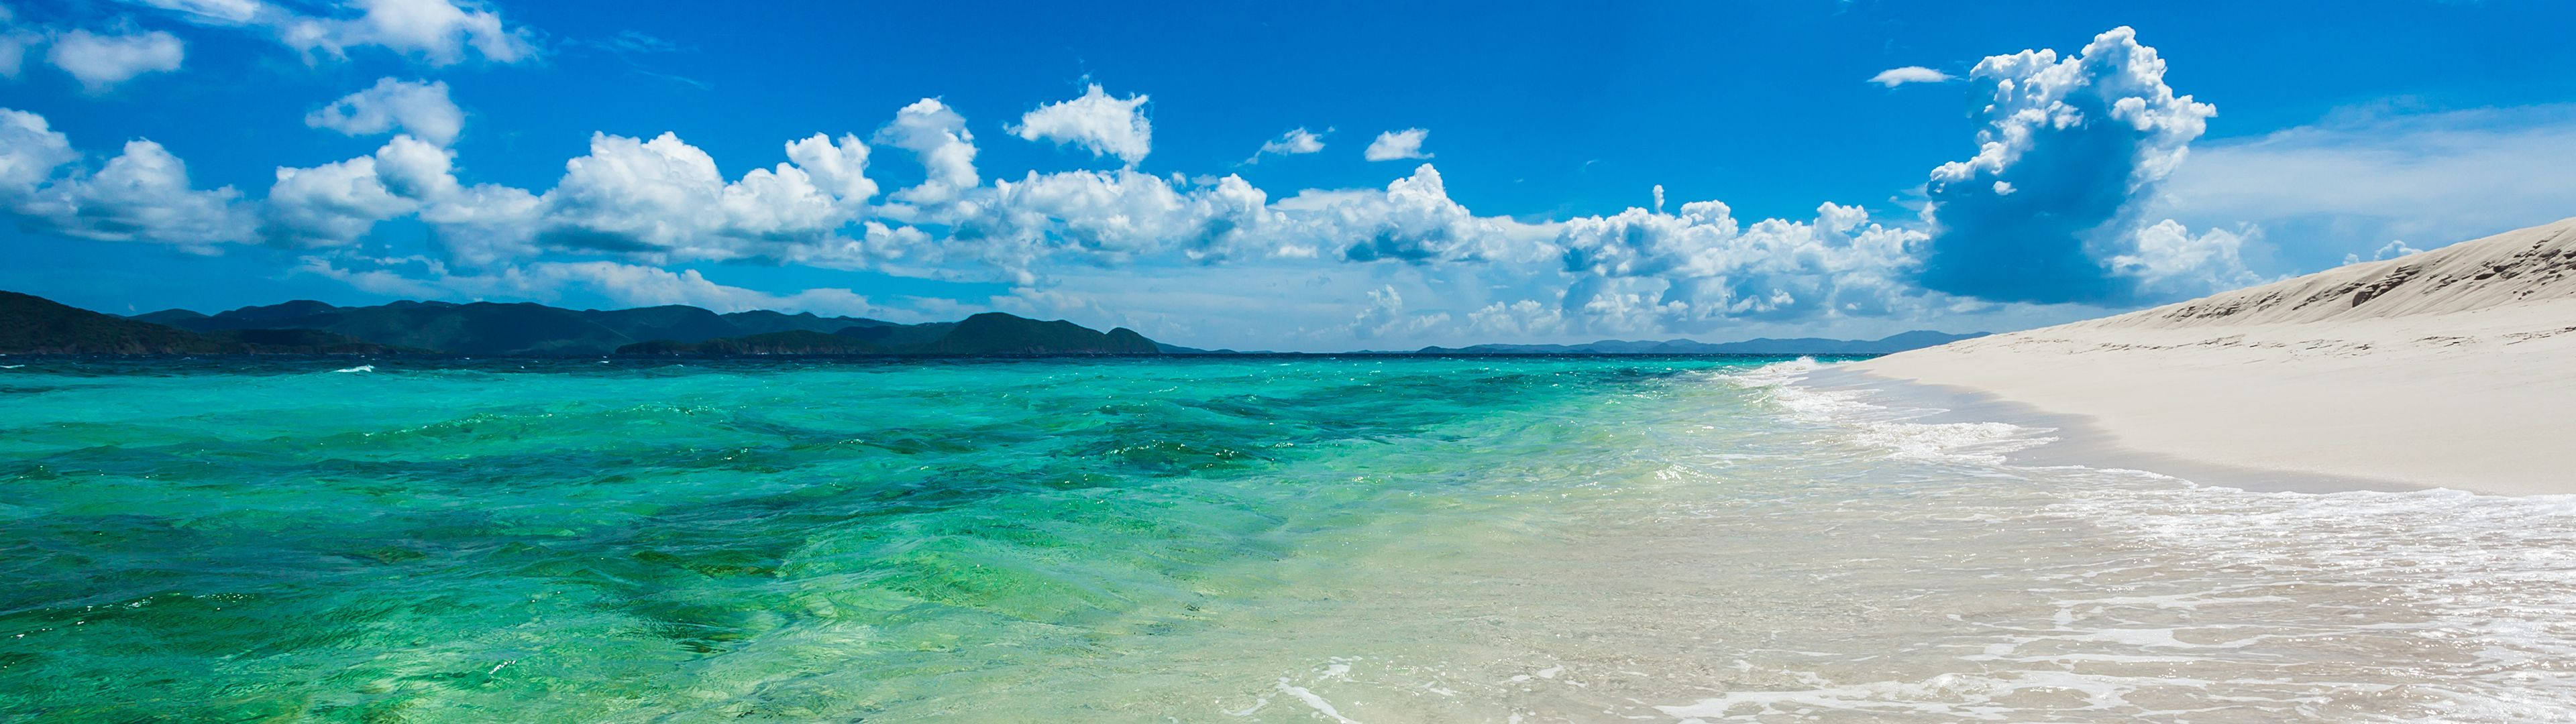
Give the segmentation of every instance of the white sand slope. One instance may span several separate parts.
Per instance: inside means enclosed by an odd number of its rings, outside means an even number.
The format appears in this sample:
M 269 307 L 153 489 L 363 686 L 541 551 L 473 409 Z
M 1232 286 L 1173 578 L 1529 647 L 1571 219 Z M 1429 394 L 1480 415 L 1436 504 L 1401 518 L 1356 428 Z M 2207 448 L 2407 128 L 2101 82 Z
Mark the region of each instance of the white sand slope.
M 2118 447 L 2234 467 L 2329 475 L 2505 494 L 2576 493 L 2576 218 L 2394 259 L 2349 265 L 2320 273 L 2127 314 L 1917 350 L 1851 365 L 1861 373 L 1974 389 L 2053 413 L 2087 416 Z

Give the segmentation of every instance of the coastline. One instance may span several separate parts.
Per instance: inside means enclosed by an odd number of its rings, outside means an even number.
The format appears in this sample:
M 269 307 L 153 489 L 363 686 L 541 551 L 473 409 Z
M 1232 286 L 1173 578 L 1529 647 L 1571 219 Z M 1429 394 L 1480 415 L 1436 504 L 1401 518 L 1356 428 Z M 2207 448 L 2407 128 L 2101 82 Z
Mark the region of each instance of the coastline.
M 2360 491 L 2407 492 L 2440 487 L 2392 479 L 2308 471 L 2273 469 L 2229 464 L 2122 445 L 2114 433 L 2093 416 L 2078 413 L 2049 411 L 1976 388 L 1903 379 L 1859 369 L 1852 363 L 1833 363 L 1809 373 L 1797 384 L 1818 390 L 1862 390 L 1869 403 L 1900 408 L 1939 410 L 1907 421 L 1928 424 L 1997 422 L 2049 431 L 2054 440 L 2034 447 L 2002 453 L 2008 465 L 2024 467 L 2082 466 L 2097 469 L 2137 470 L 2187 481 L 2196 485 L 2262 492 L 2293 492 L 2317 494 Z
M 2012 402 L 2028 409 L 1988 408 L 2005 416 L 2062 415 L 2047 426 L 2086 430 L 2068 437 L 2108 461 L 2209 483 L 2286 476 L 2347 480 L 2333 489 L 2446 488 L 2493 495 L 2576 494 L 2576 477 L 2562 451 L 2576 431 L 2576 384 L 2576 299 L 2525 301 L 2473 310 L 2301 323 L 2144 325 L 2117 317 L 1896 354 L 1844 365 L 1851 372 L 1974 394 L 1950 402 Z M 2078 456 L 2057 459 L 2099 466 Z
M 2050 453 L 2062 457 L 2076 450 L 2205 483 L 2342 480 L 2334 488 L 2450 489 L 2497 495 L 2576 495 L 2576 472 L 2565 453 L 2576 429 L 2576 300 L 2576 218 L 2388 260 L 2362 263 L 2141 311 L 1920 349 L 1845 365 L 1850 372 L 1946 389 L 1951 401 L 2010 416 L 2048 415 L 2078 443 Z

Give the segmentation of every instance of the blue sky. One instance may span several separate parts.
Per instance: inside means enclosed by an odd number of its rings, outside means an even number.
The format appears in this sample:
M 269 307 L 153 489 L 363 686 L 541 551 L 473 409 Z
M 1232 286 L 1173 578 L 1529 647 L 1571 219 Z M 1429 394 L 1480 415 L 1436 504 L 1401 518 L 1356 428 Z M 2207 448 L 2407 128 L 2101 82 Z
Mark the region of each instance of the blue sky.
M 212 310 L 297 297 L 366 304 L 399 298 L 533 300 L 584 308 L 684 302 L 723 309 L 771 307 L 918 321 L 993 309 L 1138 330 L 1183 345 L 1316 350 L 1621 337 L 1875 336 L 1905 329 L 2004 330 L 2097 315 L 2576 215 L 2576 48 L 2557 36 L 2576 16 L 2563 2 L 2158 4 L 1776 2 L 1557 6 L 1184 4 L 1128 10 L 979 3 L 887 4 L 197 0 L 7 2 L 9 27 L 0 38 L 0 202 L 17 222 L 0 229 L 0 286 L 108 311 Z

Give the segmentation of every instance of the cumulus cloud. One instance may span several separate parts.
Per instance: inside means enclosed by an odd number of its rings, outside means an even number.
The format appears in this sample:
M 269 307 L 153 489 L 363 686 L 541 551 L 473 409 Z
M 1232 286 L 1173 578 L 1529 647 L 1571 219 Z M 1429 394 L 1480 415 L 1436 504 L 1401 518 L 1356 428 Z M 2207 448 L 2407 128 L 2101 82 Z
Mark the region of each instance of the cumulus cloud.
M 534 56 L 534 47 L 525 30 L 506 27 L 498 13 L 476 6 L 462 6 L 449 0 L 355 0 L 350 4 L 361 11 L 355 18 L 297 18 L 282 24 L 279 30 L 281 42 L 306 53 L 344 59 L 350 47 L 380 46 L 442 66 L 462 62 L 470 50 L 489 60 L 508 64 Z
M 2165 65 L 2154 49 L 2137 43 L 2133 30 L 2123 26 L 2101 34 L 2079 52 L 2061 59 L 2053 50 L 2039 50 L 1987 57 L 1968 76 L 1990 94 L 1976 156 L 1935 168 L 1926 189 L 1930 202 L 1923 212 L 1936 230 L 1919 281 L 1933 290 L 2000 301 L 2055 302 L 2118 302 L 2141 293 L 2134 277 L 2114 269 L 2116 257 L 2148 253 L 2135 247 L 2138 240 L 2168 238 L 2141 234 L 2135 209 L 2180 163 L 2216 109 L 2174 92 L 2163 80 Z
M 1425 314 L 1408 314 L 1402 296 L 1391 284 L 1366 293 L 1368 302 L 1355 317 L 1348 330 L 1353 337 L 1362 340 L 1389 338 L 1408 341 L 1413 337 L 1447 324 L 1452 317 L 1444 312 Z
M 231 187 L 200 191 L 191 185 L 184 163 L 148 138 L 129 141 L 118 154 L 93 173 L 72 164 L 66 174 L 57 171 L 78 160 L 64 135 L 50 131 L 42 116 L 0 108 L 0 167 L 0 191 L 24 227 L 36 231 L 98 241 L 130 241 L 167 243 L 195 253 L 213 253 L 219 244 L 249 240 L 252 224 L 248 213 L 235 203 L 240 193 Z
M 409 212 L 436 228 L 451 261 L 474 267 L 494 266 L 549 251 L 613 255 L 646 262 L 760 260 L 822 262 L 850 244 L 837 233 L 860 216 L 877 185 L 865 176 L 868 150 L 854 135 L 816 135 L 782 144 L 789 162 L 750 170 L 734 181 L 723 178 L 709 154 L 667 132 L 650 140 L 594 133 L 588 153 L 565 162 L 565 174 L 543 194 L 492 184 L 465 185 L 454 176 L 454 151 L 403 134 L 371 156 L 311 169 L 280 169 L 264 228 L 272 241 L 297 247 L 345 244 L 379 221 Z
M 1114 156 L 1130 167 L 1135 166 L 1149 153 L 1151 144 L 1151 123 L 1139 110 L 1150 98 L 1140 93 L 1121 100 L 1107 95 L 1099 84 L 1091 84 L 1082 97 L 1045 105 L 1023 115 L 1019 122 L 1004 129 L 1027 141 L 1047 140 L 1082 147 L 1097 156 Z
M 1885 70 L 1871 77 L 1867 82 L 1876 83 L 1889 88 L 1909 83 L 1940 83 L 1952 80 L 1953 76 L 1930 68 L 1918 66 L 1906 66 Z
M 352 136 L 374 135 L 398 129 L 422 140 L 442 146 L 451 143 L 461 130 L 464 114 L 449 97 L 448 86 L 443 82 L 402 81 L 387 76 L 370 87 L 345 96 L 305 117 L 307 126 L 334 130 Z
M 727 260 L 776 256 L 784 246 L 821 242 L 854 217 L 856 206 L 866 200 L 839 194 L 874 189 L 842 180 L 833 191 L 815 184 L 813 176 L 791 162 L 750 171 L 737 181 L 726 182 L 709 155 L 668 132 L 650 140 L 594 133 L 589 154 L 566 161 L 566 174 L 541 198 L 540 241 L 559 247 L 634 254 L 653 260 L 682 259 Z M 865 151 L 845 153 L 827 138 L 819 146 L 787 144 L 788 153 L 845 164 L 852 158 L 864 159 Z M 855 137 L 845 137 L 844 143 L 857 144 Z
M 379 47 L 438 66 L 453 65 L 476 55 L 493 62 L 514 63 L 534 57 L 536 48 L 529 30 L 505 24 L 498 11 L 471 0 L 350 0 L 334 3 L 336 12 L 325 15 L 308 14 L 297 7 L 254 0 L 128 0 L 166 10 L 183 19 L 205 26 L 247 29 L 265 33 L 311 60 L 346 58 L 350 50 L 363 47 Z
M 1608 329 L 1689 329 L 1728 319 L 1774 319 L 1885 315 L 1913 304 L 1921 292 L 1905 281 L 1928 235 L 1920 231 L 1872 223 L 1863 209 L 1829 203 L 1820 206 L 1813 221 L 1764 220 L 1747 226 L 1738 222 L 1723 202 L 1705 201 L 1683 204 L 1678 215 L 1633 208 L 1614 216 L 1577 218 L 1564 223 L 1559 236 L 1565 271 L 1578 276 L 1561 304 L 1568 316 L 1601 320 Z
M 65 135 L 51 129 L 48 120 L 38 114 L 12 109 L 0 109 L 0 200 L 14 204 L 31 196 L 51 178 L 57 169 L 80 158 Z
M 925 169 L 925 177 L 921 184 L 893 193 L 891 199 L 915 207 L 940 207 L 957 201 L 961 194 L 981 184 L 974 162 L 977 149 L 961 115 L 936 99 L 924 98 L 899 110 L 895 119 L 876 133 L 874 142 L 910 151 Z M 905 214 L 908 209 L 894 209 L 897 214 Z
M 965 221 L 958 236 L 1023 285 L 1036 281 L 1030 267 L 1043 255 L 1060 250 L 1078 253 L 1095 262 L 1112 263 L 1159 251 L 1179 250 L 1200 258 L 1223 256 L 1242 239 L 1278 227 L 1278 216 L 1268 208 L 1266 194 L 1234 175 L 1199 183 L 1175 182 L 1127 169 L 1111 172 L 1030 173 L 1020 181 L 998 181 L 992 186 L 987 216 Z
M 279 168 L 262 210 L 261 237 L 273 244 L 295 247 L 339 246 L 353 243 L 379 222 L 415 211 L 418 202 L 393 193 L 382 181 L 374 156 L 356 158 L 312 168 Z
M 1558 305 L 1527 299 L 1510 302 L 1493 302 L 1468 315 L 1469 329 L 1478 334 L 1500 339 L 1532 339 L 1554 335 L 1564 330 L 1566 325 L 1564 313 Z
M 119 35 L 104 35 L 76 29 L 55 37 L 47 54 L 47 61 L 69 74 L 91 92 L 103 92 L 144 73 L 175 71 L 181 67 L 184 54 L 183 43 L 173 35 L 159 31 Z
M 1325 148 L 1320 135 L 1302 127 L 1285 132 L 1280 138 L 1266 142 L 1250 157 L 1245 160 L 1243 164 L 1256 164 L 1264 155 L 1295 155 L 1316 153 Z
M 787 158 L 799 169 L 805 172 L 817 186 L 843 204 L 863 203 L 877 193 L 877 184 L 865 175 L 871 150 L 854 135 L 846 133 L 836 140 L 823 132 L 789 142 L 785 149 Z
M 2134 278 L 2143 290 L 2154 292 L 2186 294 L 2243 286 L 2260 280 L 2241 261 L 2240 250 L 2248 234 L 2214 229 L 2195 235 L 2180 223 L 2167 218 L 2137 231 L 2128 250 L 2111 257 L 2108 262 L 2114 273 Z
M 1508 220 L 1478 216 L 1446 194 L 1444 179 L 1431 164 L 1421 164 L 1410 176 L 1390 182 L 1383 191 L 1306 191 L 1277 204 L 1295 227 L 1288 237 L 1292 242 L 1341 243 L 1340 257 L 1353 261 L 1395 260 L 1419 263 L 1441 260 L 1469 260 L 1513 257 L 1530 250 L 1527 245 L 1515 243 L 1531 239 L 1527 225 Z
M 1420 128 L 1411 128 L 1402 130 L 1381 132 L 1364 151 L 1364 158 L 1369 161 L 1381 161 L 1403 159 L 1428 159 L 1432 155 L 1422 151 L 1421 147 L 1427 138 L 1428 130 Z

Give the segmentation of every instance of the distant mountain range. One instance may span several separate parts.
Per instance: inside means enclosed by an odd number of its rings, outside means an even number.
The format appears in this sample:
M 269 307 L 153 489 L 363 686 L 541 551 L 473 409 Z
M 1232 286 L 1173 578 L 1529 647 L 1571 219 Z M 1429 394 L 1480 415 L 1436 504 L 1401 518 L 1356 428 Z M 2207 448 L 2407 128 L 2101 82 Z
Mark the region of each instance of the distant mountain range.
M 27 354 L 119 354 L 380 353 L 412 351 L 317 330 L 249 329 L 203 333 L 71 307 L 30 295 L 0 291 L 0 353 Z
M 828 317 L 761 310 L 721 314 L 697 307 L 673 305 L 618 310 L 573 310 L 531 303 L 403 301 L 371 306 L 342 307 L 307 299 L 207 314 L 175 309 L 124 317 L 83 310 L 25 294 L 0 292 L 0 354 L 450 354 L 480 356 L 603 356 L 865 355 L 966 357 L 1072 355 L 1255 354 L 1164 345 L 1123 327 L 1101 332 L 1066 321 L 1040 321 L 1002 313 L 983 313 L 955 322 L 904 324 L 857 317 Z M 1980 336 L 1913 331 L 1877 340 L 1765 339 L 1713 344 L 1688 340 L 1638 341 L 1607 340 L 1579 345 L 1490 344 L 1381 354 L 1883 354 Z
M 402 301 L 373 306 L 341 307 L 308 299 L 208 314 L 176 309 L 123 317 L 84 310 L 28 295 L 0 291 L 0 354 L 165 354 L 426 353 L 489 356 L 697 355 L 710 356 L 765 354 L 975 356 L 1161 354 L 1159 344 L 1123 327 L 1104 333 L 1064 321 L 1038 321 L 1001 313 L 978 314 L 961 321 L 905 325 L 873 319 L 755 311 L 720 314 L 701 308 L 677 305 L 618 310 L 572 310 L 531 303 L 465 303 Z
M 726 355 L 765 354 L 908 355 L 982 357 L 1083 354 L 1100 355 L 1162 355 L 1160 345 L 1123 326 L 1104 333 L 1064 321 L 1039 321 L 1002 313 L 980 313 L 958 322 L 900 325 L 864 320 L 875 324 L 848 326 L 828 334 L 805 328 L 740 336 L 711 338 L 695 342 L 666 339 L 620 346 L 615 352 L 622 355 Z
M 1683 339 L 1656 341 L 1603 340 L 1584 344 L 1554 345 L 1483 344 L 1459 348 L 1425 347 L 1416 353 L 1461 355 L 1494 354 L 1748 354 L 1765 355 L 1814 354 L 1835 355 L 1887 354 L 1984 336 L 1988 333 L 1952 334 L 1917 329 L 1876 340 L 1846 340 L 1815 338 L 1774 339 L 1760 338 L 1738 342 L 1706 343 Z

